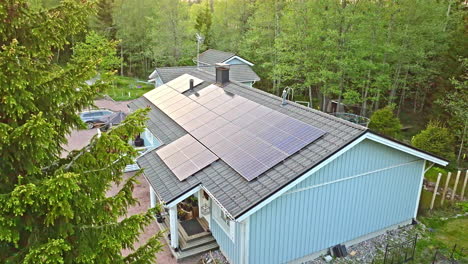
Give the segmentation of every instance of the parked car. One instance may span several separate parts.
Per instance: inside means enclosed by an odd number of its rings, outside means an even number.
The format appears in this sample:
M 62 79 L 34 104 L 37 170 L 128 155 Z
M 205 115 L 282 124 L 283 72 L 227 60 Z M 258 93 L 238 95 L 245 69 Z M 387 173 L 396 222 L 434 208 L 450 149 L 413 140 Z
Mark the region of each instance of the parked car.
M 80 113 L 80 117 L 84 123 L 86 123 L 88 129 L 92 129 L 95 125 L 97 123 L 102 123 L 102 118 L 106 116 L 112 115 L 114 112 L 109 110 L 101 109 L 97 110 L 93 110 Z

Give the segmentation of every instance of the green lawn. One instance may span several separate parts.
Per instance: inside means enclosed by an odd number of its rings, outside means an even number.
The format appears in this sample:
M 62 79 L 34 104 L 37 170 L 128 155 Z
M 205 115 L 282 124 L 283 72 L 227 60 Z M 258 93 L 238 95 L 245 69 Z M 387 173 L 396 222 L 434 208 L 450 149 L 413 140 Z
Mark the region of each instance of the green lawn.
M 113 99 L 117 101 L 122 101 L 135 99 L 141 97 L 145 93 L 153 89 L 155 85 L 133 78 L 120 76 L 116 76 L 112 83 L 112 87 L 107 90 L 107 94 Z
M 468 217 L 464 216 L 456 218 L 451 218 L 456 211 L 453 211 L 453 208 L 449 208 L 431 213 L 431 216 L 423 217 L 419 217 L 419 219 L 430 231 L 425 232 L 424 236 L 418 241 L 417 245 L 416 258 L 419 263 L 431 263 L 436 250 L 446 256 L 450 256 L 455 246 L 454 257 L 462 263 L 468 263 Z

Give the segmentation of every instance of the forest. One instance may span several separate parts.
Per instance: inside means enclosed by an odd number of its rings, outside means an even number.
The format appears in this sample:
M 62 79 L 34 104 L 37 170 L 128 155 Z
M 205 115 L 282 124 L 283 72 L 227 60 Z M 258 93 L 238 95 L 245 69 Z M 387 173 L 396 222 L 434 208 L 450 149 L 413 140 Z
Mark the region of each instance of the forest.
M 286 86 L 294 89 L 295 100 L 309 101 L 313 108 L 323 109 L 330 99 L 348 106 L 348 111 L 368 118 L 377 110 L 389 105 L 401 121 L 403 130 L 397 137 L 409 143 L 412 137 L 426 127 L 431 120 L 442 128 L 446 127 L 455 140 L 450 140 L 454 154 L 460 161 L 466 148 L 467 107 L 466 68 L 466 57 L 468 42 L 466 35 L 466 2 L 459 0 L 398 0 L 307 0 L 297 1 L 275 0 L 195 0 L 191 1 L 157 0 L 98 0 L 97 13 L 89 22 L 89 27 L 110 39 L 118 41 L 117 53 L 121 60 L 118 70 L 120 75 L 145 79 L 156 67 L 194 65 L 193 59 L 197 54 L 196 32 L 205 37 L 200 51 L 212 48 L 235 53 L 253 62 L 255 70 L 262 80 L 254 85 L 258 88 L 279 95 Z M 58 0 L 29 0 L 39 7 L 53 7 Z M 57 59 L 68 56 L 66 51 L 57 51 Z
M 440 254 L 466 258 L 466 218 L 468 210 L 466 200 L 458 202 L 454 199 L 461 173 L 465 171 L 464 186 L 467 182 L 468 112 L 467 1 L 457 0 L 0 0 L 0 263 L 153 263 L 158 260 L 157 252 L 171 254 L 162 241 L 168 235 L 166 231 L 154 229 L 155 216 L 166 214 L 164 204 L 151 205 L 152 188 L 144 187 L 143 170 L 123 175 L 124 170 L 145 152 L 129 143 L 145 132 L 151 106 L 136 110 L 107 131 L 87 129 L 78 113 L 97 107 L 96 101 L 106 95 L 126 107 L 128 98 L 118 95 L 127 93 L 131 86 L 152 90 L 155 85 L 146 83 L 148 76 L 157 67 L 192 65 L 197 54 L 197 33 L 205 37 L 200 51 L 215 49 L 232 52 L 254 63 L 253 69 L 262 78 L 253 87 L 279 96 L 287 88 L 293 91 L 290 101 L 305 101 L 314 109 L 325 111 L 332 99 L 348 113 L 370 119 L 368 127 L 375 132 L 401 141 L 451 161 L 446 169 L 427 164 L 421 184 L 435 183 L 436 191 L 442 173 L 447 176 L 442 200 L 434 212 L 431 207 L 437 194 L 422 188 L 418 218 L 424 225 L 415 225 L 422 235 L 416 246 L 419 263 L 428 263 Z M 73 132 L 94 133 L 88 141 L 79 134 L 75 137 L 87 145 L 64 154 L 64 146 Z M 443 204 L 449 184 L 453 187 L 450 203 Z M 141 234 L 149 230 L 153 232 L 144 241 Z M 138 212 L 129 211 L 136 206 L 144 209 Z M 171 212 L 178 218 L 177 206 Z M 456 179 L 449 174 L 457 170 Z M 454 240 L 462 245 L 457 249 Z

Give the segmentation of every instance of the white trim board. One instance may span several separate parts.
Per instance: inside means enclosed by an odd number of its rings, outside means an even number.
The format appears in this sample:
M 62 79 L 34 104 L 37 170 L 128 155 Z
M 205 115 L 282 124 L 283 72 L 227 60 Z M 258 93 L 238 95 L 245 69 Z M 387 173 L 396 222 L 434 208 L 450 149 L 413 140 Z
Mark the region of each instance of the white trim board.
M 230 64 L 228 62 L 232 60 L 237 59 L 245 63 L 250 66 L 253 66 L 254 64 L 236 55 L 234 56 L 233 56 L 223 62 L 224 63 Z
M 375 170 L 362 173 L 344 178 L 339 179 L 314 185 L 305 187 L 284 193 L 283 196 L 286 195 L 304 191 L 336 183 L 353 179 L 365 176 L 379 172 L 404 166 L 419 162 L 421 161 L 421 159 L 417 159 L 417 160 L 412 161 L 394 165 L 388 167 L 382 168 Z
M 426 161 L 425 159 L 422 169 L 422 172 L 420 178 L 420 180 L 418 192 L 418 197 L 416 201 L 414 215 L 414 219 L 416 219 L 418 210 L 419 208 L 419 204 L 423 187 L 423 181 L 425 173 Z
M 199 185 L 197 186 L 196 186 L 182 195 L 178 198 L 172 201 L 171 203 L 167 204 L 166 203 L 166 207 L 171 207 L 176 206 L 176 205 L 184 200 L 193 194 L 194 194 L 200 190 L 200 185 Z
M 272 201 L 279 197 L 304 180 L 352 148 L 364 140 L 368 139 L 382 144 L 409 154 L 435 163 L 444 166 L 445 166 L 449 163 L 447 161 L 440 159 L 428 154 L 406 146 L 382 137 L 367 131 L 355 140 L 314 167 L 272 195 L 246 212 L 236 219 L 237 221 L 241 222 L 268 204 Z

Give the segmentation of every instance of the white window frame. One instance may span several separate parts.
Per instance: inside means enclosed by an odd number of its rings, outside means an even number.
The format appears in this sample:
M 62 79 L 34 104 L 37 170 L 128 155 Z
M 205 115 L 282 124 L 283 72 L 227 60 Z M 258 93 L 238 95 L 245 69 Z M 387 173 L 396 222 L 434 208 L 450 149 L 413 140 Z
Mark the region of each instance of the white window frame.
M 235 228 L 236 224 L 234 220 L 233 222 L 216 203 L 212 203 L 212 211 L 213 218 L 215 221 L 232 241 L 233 242 L 235 242 Z

